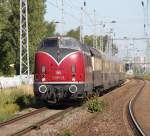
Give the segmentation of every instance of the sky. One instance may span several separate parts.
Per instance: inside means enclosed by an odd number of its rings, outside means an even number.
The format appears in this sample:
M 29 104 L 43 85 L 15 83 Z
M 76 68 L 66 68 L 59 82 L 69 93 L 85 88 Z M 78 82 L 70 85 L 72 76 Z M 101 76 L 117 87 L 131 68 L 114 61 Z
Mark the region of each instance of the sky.
M 95 10 L 96 22 L 98 24 L 105 24 L 105 28 L 102 27 L 102 25 L 97 25 L 96 28 L 97 32 L 96 33 L 101 35 L 108 34 L 109 31 L 110 33 L 110 29 L 113 29 L 113 38 L 115 39 L 127 37 L 131 38 L 135 38 L 144 37 L 144 28 L 143 30 L 144 22 L 144 10 L 141 4 L 141 0 L 64 0 L 64 33 L 71 29 L 73 29 L 79 26 L 80 24 L 81 10 L 79 9 L 83 6 L 83 2 L 86 1 L 86 8 L 85 6 L 86 15 L 85 12 L 83 18 L 84 26 L 83 28 L 85 36 L 87 34 L 93 34 L 94 12 L 94 8 Z M 139 56 L 144 55 L 145 51 L 145 45 L 146 47 L 145 41 L 132 41 L 134 40 L 127 41 L 123 40 L 121 41 L 118 40 L 114 41 L 117 45 L 119 49 L 119 55 L 120 57 L 124 57 L 127 53 L 127 48 L 131 49 L 129 54 L 131 54 L 131 56 L 135 56 L 135 55 Z M 61 22 L 61 0 L 47 0 L 47 8 L 45 18 L 45 20 L 49 21 L 57 21 Z M 62 24 L 60 23 L 58 24 L 57 25 L 57 32 L 62 32 Z M 114 20 L 117 23 L 109 23 Z M 135 52 L 134 49 L 138 49 L 138 52 Z

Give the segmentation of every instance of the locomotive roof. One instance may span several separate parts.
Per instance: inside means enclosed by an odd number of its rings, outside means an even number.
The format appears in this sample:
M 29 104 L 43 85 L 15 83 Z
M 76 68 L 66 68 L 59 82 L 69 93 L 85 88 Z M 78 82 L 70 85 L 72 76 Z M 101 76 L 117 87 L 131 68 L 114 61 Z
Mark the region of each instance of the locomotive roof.
M 44 40 L 51 39 L 49 40 L 53 40 L 57 39 L 55 40 L 59 39 L 57 40 L 61 39 L 65 39 L 63 40 L 67 39 L 72 40 L 73 39 L 79 42 L 78 44 L 80 45 L 78 45 L 79 47 L 80 48 L 85 51 L 87 51 L 87 49 L 88 47 L 91 53 L 93 57 L 94 56 L 106 59 L 106 60 L 111 61 L 118 63 L 122 63 L 122 61 L 117 58 L 113 56 L 111 56 L 99 50 L 98 50 L 95 48 L 94 47 L 85 45 L 86 44 L 83 45 L 76 39 L 72 37 L 66 36 L 55 36 L 51 37 L 48 37 Z
M 45 39 L 51 39 L 49 40 L 53 39 L 51 40 L 55 39 L 53 40 L 57 39 L 55 40 L 59 39 L 57 40 L 62 39 L 71 39 L 69 40 L 73 39 L 77 40 L 75 38 L 67 36 L 51 36 L 53 37 L 48 37 Z
M 89 47 L 89 48 L 91 52 L 92 56 L 102 57 L 102 53 L 96 49 L 90 46 Z
M 109 61 L 113 61 L 115 63 L 124 63 L 116 57 L 115 56 L 111 56 L 99 50 L 97 50 L 97 49 L 90 46 L 89 47 L 89 48 L 91 52 L 92 55 L 95 56 L 100 57 Z
M 41 43 L 41 47 L 40 45 L 39 50 L 42 48 L 46 48 L 45 49 L 50 47 L 53 48 L 51 47 L 56 48 L 62 48 L 66 49 L 64 48 L 68 49 L 81 50 L 81 43 L 77 40 L 74 38 L 66 36 L 54 36 L 52 37 L 48 37 L 44 39 Z M 59 41 L 61 42 L 58 42 Z

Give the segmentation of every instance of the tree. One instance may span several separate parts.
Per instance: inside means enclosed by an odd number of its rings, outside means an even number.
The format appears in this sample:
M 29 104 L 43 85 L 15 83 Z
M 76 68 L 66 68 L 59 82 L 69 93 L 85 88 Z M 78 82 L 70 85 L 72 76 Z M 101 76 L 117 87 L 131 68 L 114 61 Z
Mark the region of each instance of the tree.
M 108 47 L 109 46 L 112 46 L 112 54 L 113 56 L 118 53 L 118 49 L 116 45 L 116 44 L 113 43 L 113 39 L 107 35 L 105 37 L 104 35 L 103 42 L 103 50 L 105 53 Z M 109 45 L 108 45 L 108 44 L 109 44 Z
M 56 30 L 56 25 L 53 21 L 49 23 L 47 22 L 45 22 L 46 29 L 45 36 L 46 37 L 48 37 L 53 36 Z
M 7 12 L 7 17 L 5 22 L 0 20 L 0 24 L 4 24 L 2 28 L 4 29 L 0 28 L 0 41 L 1 43 L 0 48 L 0 56 L 2 60 L 1 62 L 0 60 L 0 73 L 2 73 L 2 72 L 7 75 L 14 74 L 16 73 L 19 74 L 19 70 L 20 64 L 19 60 L 20 56 L 20 43 L 19 41 L 20 35 L 19 31 L 20 27 L 20 4 L 20 0 L 7 0 L 7 2 L 5 3 L 0 3 L 0 6 L 4 7 L 4 4 L 6 4 L 7 10 L 10 12 Z M 44 21 L 44 17 L 46 5 L 45 4 L 45 0 L 28 0 L 28 9 L 29 37 L 29 44 L 30 64 L 30 69 L 32 73 L 34 69 L 34 56 L 36 48 L 44 37 L 49 35 L 50 36 L 54 34 L 55 30 L 55 24 L 53 23 L 49 23 Z M 15 65 L 14 70 L 13 68 L 7 69 L 5 68 L 9 68 L 9 65 L 14 63 Z M 5 15 L 6 12 L 0 12 L 0 17 Z
M 85 43 L 88 45 L 94 46 L 93 45 L 93 36 L 91 35 L 86 35 L 84 38 Z
M 113 43 L 112 46 L 112 54 L 113 56 L 118 53 L 118 46 L 117 48 L 116 44 Z
M 78 26 L 76 29 L 72 29 L 69 31 L 68 31 L 66 35 L 72 37 L 73 37 L 79 40 L 80 38 L 80 28 Z
M 0 64 L 0 68 L 3 73 L 3 74 L 8 75 L 15 74 L 15 72 L 14 68 L 12 69 L 9 65 L 13 63 L 15 63 L 17 47 L 19 42 L 18 41 L 18 28 L 19 22 L 16 20 L 18 20 L 19 12 L 19 8 L 17 11 L 15 10 L 17 6 L 17 1 L 14 1 L 10 0 L 4 3 L 3 2 L 5 9 L 6 10 L 6 6 L 8 11 L 9 8 L 9 12 L 5 11 L 1 13 L 3 17 L 7 12 L 7 16 L 6 20 L 1 31 L 1 35 L 0 40 L 1 41 L 0 52 L 1 59 Z M 18 10 L 18 14 L 17 12 Z
M 0 39 L 1 44 L 0 49 L 0 54 L 1 58 L 0 65 L 0 73 L 2 73 L 2 72 L 7 75 L 15 74 L 15 73 L 19 74 L 19 57 L 20 52 L 19 35 L 20 24 L 19 23 L 20 21 L 19 16 L 20 18 L 19 4 L 20 0 L 15 0 L 17 1 L 11 0 L 7 0 L 9 1 L 1 1 L 0 5 L 0 9 L 4 12 L 0 12 Z M 45 7 L 45 0 L 28 0 L 28 6 L 29 32 L 29 38 L 30 64 L 30 68 L 33 72 L 34 60 L 34 53 L 37 46 L 43 38 L 44 36 L 48 35 L 48 27 L 51 27 L 51 24 L 47 23 L 44 21 Z M 15 64 L 15 69 L 14 69 L 9 66 L 11 64 Z M 54 28 L 52 26 L 53 30 L 52 29 L 51 34 L 54 32 Z M 6 17 L 6 13 L 7 13 L 7 19 Z M 10 11 L 8 12 L 5 11 Z
M 99 46 L 101 45 L 103 49 L 103 50 L 105 53 L 108 47 L 108 43 L 110 47 L 111 45 L 112 47 L 112 55 L 116 55 L 114 54 L 118 53 L 118 49 L 116 45 L 115 43 L 114 45 L 112 38 L 107 35 L 105 36 L 97 36 L 97 45 L 100 50 L 100 47 Z M 80 38 L 80 29 L 78 26 L 76 29 L 72 29 L 69 31 L 68 31 L 66 35 L 72 37 L 73 37 L 79 40 Z M 93 46 L 94 48 L 93 41 L 93 35 L 85 35 L 84 38 L 84 43 L 90 46 Z
M 8 6 L 8 2 L 4 0 L 4 1 L 1 0 L 0 3 L 0 38 L 1 36 L 1 32 L 3 28 L 4 28 L 6 23 L 7 17 L 8 11 L 9 13 L 8 9 L 7 4 Z

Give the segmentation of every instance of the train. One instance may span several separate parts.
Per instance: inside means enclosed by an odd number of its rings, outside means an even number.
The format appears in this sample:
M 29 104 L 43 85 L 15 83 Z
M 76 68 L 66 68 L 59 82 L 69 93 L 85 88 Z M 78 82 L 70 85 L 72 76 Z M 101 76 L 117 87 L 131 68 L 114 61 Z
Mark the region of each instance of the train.
M 51 37 L 46 38 L 42 41 L 35 54 L 35 61 L 34 84 L 34 93 L 36 98 L 50 103 L 56 103 L 60 102 L 64 100 L 72 99 L 77 100 L 82 100 L 94 94 L 101 95 L 104 91 L 116 86 L 121 85 L 125 80 L 124 68 L 124 64 L 116 59 L 107 55 L 100 51 L 92 47 L 82 43 L 76 39 L 72 37 L 62 36 L 57 36 Z

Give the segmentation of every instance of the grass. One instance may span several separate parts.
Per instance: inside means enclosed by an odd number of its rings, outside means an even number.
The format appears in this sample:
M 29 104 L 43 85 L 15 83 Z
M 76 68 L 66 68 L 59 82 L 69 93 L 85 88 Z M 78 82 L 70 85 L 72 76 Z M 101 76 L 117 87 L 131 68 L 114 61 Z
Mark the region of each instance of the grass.
M 146 73 L 143 75 L 138 75 L 134 78 L 140 79 L 142 79 L 149 80 L 150 82 L 150 73 Z
M 144 79 L 149 80 L 150 80 L 150 74 L 145 74 L 144 77 Z
M 104 101 L 98 99 L 98 97 L 94 97 L 88 101 L 88 111 L 92 113 L 97 112 L 102 112 L 104 108 L 106 105 L 104 102 Z
M 14 113 L 15 113 L 31 106 L 36 105 L 36 101 L 33 94 L 33 90 L 32 87 L 24 85 L 21 86 L 17 88 L 13 88 L 9 89 L 0 90 L 0 121 L 4 121 L 9 119 L 13 117 L 14 117 Z

